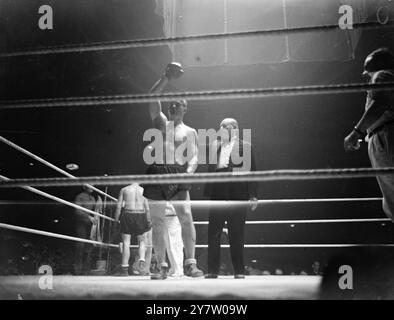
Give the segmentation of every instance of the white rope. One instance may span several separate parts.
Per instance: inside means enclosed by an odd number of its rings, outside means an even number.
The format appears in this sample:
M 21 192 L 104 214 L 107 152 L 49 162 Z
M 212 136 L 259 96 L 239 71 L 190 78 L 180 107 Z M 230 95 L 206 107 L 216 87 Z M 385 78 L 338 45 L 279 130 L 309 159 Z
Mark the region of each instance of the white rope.
M 11 147 L 18 151 L 19 151 L 41 163 L 68 177 L 70 178 L 74 178 L 75 179 L 76 177 L 56 166 L 27 150 L 5 138 L 2 136 L 0 136 L 0 141 L 1 141 Z M 111 199 L 115 201 L 117 201 L 117 199 L 96 188 L 95 187 L 88 184 L 86 185 L 98 193 Z
M 337 94 L 363 92 L 368 90 L 385 91 L 390 91 L 394 90 L 394 82 L 385 82 L 372 84 L 358 83 L 326 85 L 318 85 L 287 87 L 241 89 L 177 92 L 173 92 L 154 94 L 133 94 L 97 96 L 58 98 L 26 99 L 18 100 L 0 100 L 0 109 L 38 108 L 45 107 L 78 107 L 89 106 L 129 104 L 158 102 L 157 100 L 164 102 L 171 102 L 175 100 L 184 99 L 190 101 L 202 101 L 213 100 L 234 99 L 257 98 L 308 95 Z
M 295 203 L 317 203 L 344 202 L 363 202 L 378 201 L 382 201 L 382 198 L 378 197 L 362 197 L 360 198 L 325 198 L 295 199 L 263 199 L 256 201 L 260 205 L 278 204 Z M 224 207 L 233 206 L 250 206 L 251 201 L 245 200 L 175 200 L 169 202 L 176 205 L 185 204 L 189 204 L 193 207 L 209 207 L 220 206 Z M 0 200 L 0 205 L 46 205 L 50 202 L 45 202 L 19 201 L 15 202 L 15 201 Z M 163 201 L 163 205 L 167 203 L 167 201 Z M 155 201 L 159 203 L 161 201 Z
M 365 197 L 361 198 L 325 198 L 295 199 L 261 199 L 256 201 L 260 205 L 278 204 L 295 203 L 319 203 L 328 202 L 326 203 L 335 202 L 363 202 L 378 201 L 382 201 L 382 198 L 378 197 Z M 174 201 L 169 201 L 173 204 L 188 204 L 190 203 L 192 207 L 212 207 L 217 206 L 221 207 L 238 206 L 249 206 L 251 203 L 251 201 L 245 200 L 192 200 L 188 201 L 184 200 L 176 200 Z
M 369 222 L 389 222 L 392 220 L 388 218 L 365 218 L 363 219 L 325 219 L 303 220 L 272 220 L 246 221 L 246 224 L 287 224 L 327 223 L 346 223 Z M 346 201 L 344 202 L 353 201 L 381 201 L 383 198 L 329 198 L 325 199 L 282 199 L 262 200 L 258 200 L 258 204 L 286 203 L 323 202 Z M 225 206 L 223 207 L 233 206 L 237 204 L 249 205 L 249 201 L 239 201 L 197 200 L 191 200 L 190 202 L 192 206 Z M 0 205 L 43 205 L 48 203 L 30 202 L 0 201 Z M 207 225 L 209 221 L 194 221 L 194 225 Z M 172 204 L 186 203 L 188 201 L 171 201 Z
M 374 177 L 382 175 L 394 175 L 394 167 L 385 167 L 383 168 L 353 168 L 331 169 L 290 170 L 277 170 L 237 172 L 201 173 L 188 174 L 184 173 L 179 174 L 131 175 L 109 176 L 79 177 L 75 179 L 65 178 L 44 178 L 22 179 L 16 179 L 0 182 L 0 188 L 13 188 L 27 185 L 34 186 L 73 186 L 82 185 L 89 183 L 96 185 L 123 185 L 130 184 L 134 182 L 141 184 L 167 184 L 190 183 L 215 183 L 238 182 L 242 181 L 246 182 L 263 181 L 297 180 L 304 180 L 356 178 Z
M 342 248 L 363 247 L 394 247 L 394 244 L 245 244 L 244 247 L 247 248 Z M 196 248 L 206 248 L 209 246 L 207 245 L 196 245 Z M 221 245 L 221 247 L 225 248 L 229 248 L 230 246 L 226 244 L 227 245 Z
M 0 52 L 0 58 L 20 56 L 35 55 L 83 52 L 128 49 L 135 48 L 155 46 L 177 44 L 188 42 L 228 39 L 262 36 L 273 36 L 294 34 L 316 32 L 323 32 L 335 30 L 340 30 L 338 24 L 322 25 L 287 28 L 270 29 L 262 30 L 212 34 L 194 35 L 165 38 L 155 38 L 128 40 L 122 40 L 102 42 L 95 42 L 42 47 L 37 48 L 21 49 L 17 51 L 9 52 Z M 365 22 L 363 23 L 354 23 L 352 26 L 353 29 L 379 29 L 392 27 L 392 23 L 383 24 L 376 22 Z
M 245 223 L 249 225 L 273 224 L 303 224 L 326 223 L 352 223 L 375 222 L 389 222 L 392 220 L 388 218 L 367 218 L 363 219 L 325 219 L 303 220 L 275 220 L 253 221 L 246 221 Z M 194 224 L 199 225 L 207 225 L 210 223 L 207 221 L 194 221 Z
M 20 186 L 20 188 L 22 188 L 31 192 L 42 196 L 47 198 L 58 202 L 74 208 L 85 212 L 94 215 L 98 216 L 111 221 L 115 221 L 114 219 L 106 216 L 97 212 L 92 211 L 76 204 L 62 199 L 32 187 L 28 186 Z M 0 182 L 1 180 L 5 181 L 9 181 L 10 179 L 2 175 L 0 175 Z
M 364 198 L 321 198 L 299 199 L 274 199 L 258 200 L 258 204 L 266 204 L 287 203 L 311 203 L 330 202 L 360 202 L 367 201 L 365 202 L 374 201 L 382 201 L 382 198 L 378 197 L 366 197 Z
M 75 237 L 60 234 L 39 230 L 7 224 L 1 223 L 0 224 L 0 228 L 2 228 L 11 230 L 18 231 L 35 234 L 45 236 L 61 239 L 74 241 L 88 243 L 90 244 L 106 246 L 111 247 L 118 247 L 118 245 L 113 244 L 109 244 L 91 240 Z
M 243 246 L 246 248 L 339 248 L 362 247 L 394 247 L 394 244 L 247 244 Z M 1 228 L 35 234 L 45 236 L 61 239 L 88 243 L 98 245 L 106 246 L 116 248 L 120 247 L 118 245 L 99 242 L 70 236 L 28 228 L 24 227 L 16 226 L 8 224 L 0 223 L 0 228 Z M 195 248 L 207 248 L 209 245 L 196 245 Z M 220 246 L 223 248 L 229 248 L 230 246 L 226 244 Z M 139 248 L 135 245 L 131 245 L 130 248 Z
M 367 218 L 365 219 L 335 219 L 301 220 L 280 220 L 250 221 L 246 221 L 246 224 L 285 224 L 308 223 L 340 223 L 371 222 L 386 222 L 391 221 L 391 219 L 385 218 Z M 258 204 L 304 203 L 327 202 L 341 202 L 376 201 L 381 201 L 383 198 L 373 197 L 368 198 L 336 198 L 302 199 L 273 199 L 257 200 Z M 201 207 L 208 206 L 206 207 L 219 206 L 228 207 L 238 205 L 250 205 L 249 201 L 202 200 L 191 200 L 189 203 L 193 206 Z M 25 186 L 24 188 L 32 192 L 36 193 L 63 204 L 69 205 L 91 214 L 100 215 L 96 212 L 91 211 L 75 204 L 56 197 L 45 193 L 37 189 Z M 24 202 L 4 201 L 0 201 L 0 205 L 45 205 L 49 203 L 35 202 Z M 195 225 L 203 225 L 208 224 L 208 221 L 195 221 Z M 171 201 L 172 204 L 179 204 L 188 203 L 188 201 Z M 9 179 L 0 175 L 0 179 Z M 109 220 L 114 221 L 114 219 L 104 216 Z

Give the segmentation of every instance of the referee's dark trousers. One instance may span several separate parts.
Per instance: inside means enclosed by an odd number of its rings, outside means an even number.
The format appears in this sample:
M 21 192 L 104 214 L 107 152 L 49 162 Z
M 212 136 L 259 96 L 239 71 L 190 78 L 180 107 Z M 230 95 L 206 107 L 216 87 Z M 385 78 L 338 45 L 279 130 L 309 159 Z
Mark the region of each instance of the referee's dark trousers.
M 212 205 L 209 211 L 208 240 L 208 273 L 213 274 L 219 274 L 220 264 L 220 255 L 221 235 L 226 222 L 227 222 L 228 234 L 232 264 L 233 264 L 234 274 L 244 274 L 244 230 L 245 222 L 249 206 L 244 204 L 240 205 L 236 205 L 222 206 Z M 238 200 L 248 200 L 257 196 L 257 183 L 253 182 L 238 182 L 234 183 L 217 183 L 207 184 L 203 193 L 211 200 L 227 200 L 231 201 Z M 209 172 L 232 172 L 234 167 L 230 157 L 230 162 L 228 167 L 219 169 L 216 165 L 209 165 Z M 251 167 L 251 171 L 255 171 L 256 167 L 252 151 Z M 218 155 L 220 154 L 220 150 L 218 150 Z

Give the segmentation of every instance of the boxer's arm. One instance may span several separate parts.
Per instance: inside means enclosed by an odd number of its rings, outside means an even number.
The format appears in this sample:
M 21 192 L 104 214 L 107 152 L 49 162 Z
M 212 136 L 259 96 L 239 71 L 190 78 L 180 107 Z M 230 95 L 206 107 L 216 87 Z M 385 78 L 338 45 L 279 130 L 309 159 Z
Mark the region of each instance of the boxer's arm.
M 257 199 L 258 191 L 258 182 L 254 182 L 256 181 L 252 182 L 249 182 L 249 196 L 251 203 L 251 210 L 253 211 L 257 208 L 258 204 L 258 197 Z M 251 144 L 251 167 L 250 171 L 257 171 L 255 159 L 253 146 Z
M 191 131 L 190 136 L 191 144 L 190 142 L 191 153 L 191 157 L 189 161 L 188 160 L 188 164 L 186 172 L 189 173 L 193 173 L 196 171 L 198 164 L 198 139 L 197 132 L 194 130 Z
M 149 105 L 149 109 L 150 115 L 155 127 L 159 127 L 160 128 L 164 127 L 167 121 L 167 117 L 165 115 L 162 111 L 161 101 L 160 103 L 159 99 L 157 102 L 151 103 Z M 157 94 L 162 93 L 167 84 L 168 84 L 169 80 L 164 74 L 154 85 L 151 89 L 149 93 Z
M 148 222 L 149 221 L 151 221 L 151 218 L 149 205 L 148 201 L 145 197 L 144 202 L 145 211 L 146 213 Z
M 149 93 L 157 94 L 162 92 L 170 80 L 180 78 L 184 72 L 182 67 L 180 63 L 174 62 L 170 62 L 167 66 L 165 71 L 163 75 L 154 85 L 151 89 Z M 164 129 L 165 125 L 168 120 L 162 111 L 162 109 L 160 101 L 150 104 L 149 107 L 150 114 L 155 127 L 160 129 Z
M 114 216 L 115 221 L 119 221 L 119 219 L 120 215 L 123 202 L 123 188 L 120 192 L 118 200 L 117 205 L 115 212 L 115 218 Z
M 253 199 L 257 199 L 258 191 L 258 182 L 254 181 L 250 181 L 252 182 L 249 182 L 250 194 L 250 198 Z M 251 167 L 250 171 L 257 171 L 255 157 L 254 149 L 252 145 L 251 146 Z

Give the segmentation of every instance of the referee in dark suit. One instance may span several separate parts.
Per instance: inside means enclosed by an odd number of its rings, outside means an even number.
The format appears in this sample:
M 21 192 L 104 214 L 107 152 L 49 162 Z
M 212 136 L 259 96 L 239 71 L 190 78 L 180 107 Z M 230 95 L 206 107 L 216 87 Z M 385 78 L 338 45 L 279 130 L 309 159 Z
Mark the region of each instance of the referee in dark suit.
M 234 270 L 234 278 L 241 279 L 245 277 L 243 252 L 244 246 L 244 227 L 248 209 L 248 206 L 242 205 L 218 206 L 212 205 L 209 214 L 208 239 L 208 273 L 205 278 L 218 278 L 220 263 L 220 240 L 222 232 L 227 221 L 229 242 L 230 246 L 231 258 Z M 239 170 L 250 171 L 255 171 L 256 169 L 252 146 L 249 141 L 245 141 L 239 138 L 238 131 L 238 124 L 236 120 L 231 118 L 226 118 L 221 122 L 220 127 L 222 133 L 221 138 L 213 143 L 210 149 L 210 159 L 212 154 L 216 152 L 217 156 L 215 163 L 209 163 L 209 172 L 231 172 Z M 251 200 L 251 209 L 255 210 L 257 206 L 257 182 L 237 182 L 235 183 L 213 183 L 207 184 L 203 194 L 211 200 L 226 200 L 233 201 L 239 200 L 243 201 L 247 200 Z M 243 161 L 239 163 L 241 158 Z

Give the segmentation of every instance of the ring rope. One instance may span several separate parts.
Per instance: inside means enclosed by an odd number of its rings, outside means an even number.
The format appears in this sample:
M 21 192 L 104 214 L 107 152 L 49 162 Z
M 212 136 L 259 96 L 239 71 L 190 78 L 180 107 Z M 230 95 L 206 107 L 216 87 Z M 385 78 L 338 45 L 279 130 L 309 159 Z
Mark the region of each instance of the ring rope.
M 91 244 L 106 246 L 111 247 L 118 247 L 118 245 L 105 243 L 86 239 L 70 236 L 40 230 L 23 227 L 8 224 L 0 223 L 0 228 L 8 229 L 11 230 L 18 231 L 35 234 L 51 237 L 60 239 L 69 240 L 88 243 Z
M 169 93 L 150 94 L 120 95 L 94 96 L 84 97 L 52 98 L 32 99 L 10 100 L 0 100 L 0 109 L 38 108 L 47 107 L 71 107 L 75 106 L 79 107 L 86 106 L 109 105 L 158 102 L 156 101 L 171 102 L 175 100 L 184 99 L 191 101 L 202 101 L 211 100 L 234 99 L 290 96 L 299 95 L 314 95 L 363 92 L 369 90 L 385 91 L 394 90 L 394 82 L 387 82 L 383 83 L 358 83 L 342 84 L 283 87 L 244 89 L 209 90 L 203 91 L 169 92 Z
M 370 222 L 389 222 L 393 220 L 386 218 L 367 218 L 357 219 L 353 218 L 351 219 L 324 219 L 300 220 L 302 219 L 294 220 L 269 220 L 247 221 L 244 223 L 253 225 L 264 224 L 288 224 L 327 223 L 347 223 Z M 332 201 L 329 200 L 350 201 L 369 201 L 382 200 L 382 198 L 348 198 L 350 199 L 342 198 L 336 199 L 332 198 L 330 199 L 284 199 L 283 198 L 284 202 L 280 201 L 279 203 L 290 203 L 309 202 L 308 200 L 323 200 L 317 202 L 324 202 L 327 200 Z M 196 203 L 203 202 L 205 206 L 210 206 L 209 204 L 211 201 L 199 200 L 191 200 L 186 202 L 189 202 L 193 207 Z M 235 205 L 230 203 L 237 201 L 213 201 L 212 200 L 214 206 L 218 202 L 223 202 L 219 205 L 228 206 L 233 206 Z M 194 225 L 207 225 L 209 221 L 194 221 Z M 12 203 L 0 201 L 0 205 L 7 204 L 27 204 L 31 205 L 31 202 L 27 203 Z M 177 204 L 184 203 L 187 201 L 171 201 L 172 204 Z M 245 205 L 249 205 L 249 201 L 238 201 Z M 268 203 L 278 203 L 274 200 L 267 200 Z M 266 200 L 258 200 L 259 204 L 262 203 L 266 203 Z M 294 200 L 302 200 L 300 201 L 293 201 Z M 288 202 L 286 202 L 287 200 L 292 200 Z M 35 204 L 41 204 L 39 203 L 32 203 Z M 310 201 L 315 202 L 317 201 Z
M 291 199 L 265 199 L 257 200 L 257 203 L 262 205 L 275 204 L 298 203 L 311 203 L 334 202 L 360 202 L 381 201 L 384 199 L 380 197 L 365 197 L 363 198 L 329 198 Z M 199 207 L 226 206 L 224 207 L 240 205 L 244 206 L 246 205 L 250 205 L 251 201 L 247 200 L 170 200 L 171 204 L 189 204 L 194 207 Z M 0 201 L 0 205 L 44 205 L 49 204 L 44 202 L 26 202 L 20 201 L 16 202 L 10 201 Z
M 133 40 L 124 40 L 101 42 L 86 43 L 51 46 L 20 50 L 9 52 L 0 52 L 0 58 L 34 55 L 53 54 L 63 53 L 84 52 L 125 49 L 156 46 L 179 43 L 214 40 L 218 40 L 232 38 L 240 38 L 262 36 L 273 36 L 294 34 L 310 32 L 315 32 L 324 31 L 324 32 L 337 30 L 342 31 L 337 23 L 329 25 L 323 25 L 285 28 L 269 29 L 253 31 L 236 32 L 186 36 L 163 38 L 137 39 Z M 392 27 L 393 23 L 382 24 L 377 22 L 367 22 L 363 23 L 354 23 L 352 26 L 353 29 L 375 29 L 388 28 Z
M 244 247 L 247 248 L 338 248 L 361 247 L 394 247 L 394 244 L 245 244 Z M 100 242 L 60 234 L 39 230 L 24 227 L 16 226 L 8 224 L 0 223 L 0 228 L 36 234 L 51 237 L 62 239 L 82 242 L 105 246 L 117 248 L 119 247 L 119 245 Z M 195 248 L 207 248 L 209 245 L 196 245 Z M 227 248 L 231 247 L 227 244 L 225 244 L 220 246 L 223 248 Z M 138 248 L 138 246 L 134 245 L 130 245 L 130 248 Z
M 56 166 L 38 156 L 19 146 L 7 139 L 2 136 L 0 136 L 0 141 L 4 143 L 18 151 L 51 168 L 60 173 L 70 178 L 76 178 L 76 177 Z M 112 200 L 117 201 L 117 199 L 95 187 L 90 185 L 86 185 L 90 188 L 100 194 L 106 197 L 108 197 Z
M 384 199 L 380 197 L 365 197 L 363 198 L 327 198 L 293 199 L 260 199 L 256 201 L 259 205 L 277 204 L 296 203 L 311 203 L 334 202 L 360 202 L 381 201 Z M 210 207 L 215 206 L 225 206 L 225 207 L 241 205 L 243 206 L 250 205 L 251 201 L 247 200 L 175 200 L 170 202 L 173 204 L 187 204 L 189 203 L 193 206 L 198 207 L 202 207 L 206 206 Z
M 0 181 L 0 188 L 12 188 L 24 186 L 72 186 L 83 185 L 87 183 L 95 185 L 127 185 L 136 182 L 142 184 L 151 184 L 198 183 L 238 182 L 263 181 L 298 180 L 306 180 L 350 178 L 358 178 L 373 177 L 381 175 L 389 175 L 394 174 L 394 167 L 386 167 L 382 168 L 356 168 L 334 169 L 285 170 L 270 170 L 264 171 L 242 172 L 199 173 L 191 174 L 168 174 L 146 175 L 129 175 L 107 176 L 79 177 L 74 179 L 66 178 L 44 178 L 22 179 L 8 179 L 4 181 Z
M 275 220 L 253 221 L 246 221 L 245 223 L 250 225 L 273 224 L 305 224 L 328 223 L 353 223 L 376 222 L 389 222 L 393 220 L 386 218 L 367 218 L 365 219 L 326 219 L 304 220 Z M 210 223 L 207 221 L 194 221 L 194 225 L 207 225 Z
M 111 221 L 115 221 L 114 219 L 106 216 L 97 212 L 92 211 L 76 204 L 62 199 L 37 189 L 30 186 L 21 186 L 19 187 L 29 191 L 42 196 L 58 202 L 74 208 L 85 212 L 90 214 L 95 215 L 100 217 Z M 0 181 L 9 181 L 12 180 L 2 175 L 0 175 Z
M 394 247 L 394 244 L 245 244 L 244 247 L 247 248 L 341 248 L 362 247 Z M 206 248 L 209 246 L 207 245 L 197 245 L 194 247 L 199 248 Z M 220 246 L 223 248 L 230 248 L 230 245 L 226 244 Z

